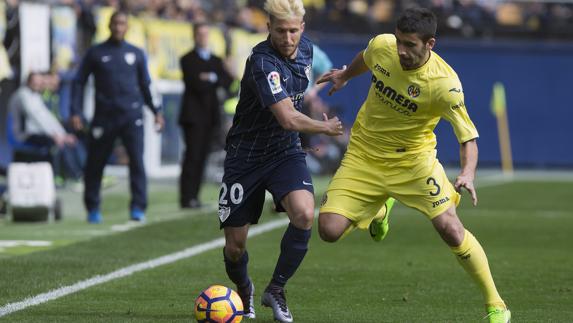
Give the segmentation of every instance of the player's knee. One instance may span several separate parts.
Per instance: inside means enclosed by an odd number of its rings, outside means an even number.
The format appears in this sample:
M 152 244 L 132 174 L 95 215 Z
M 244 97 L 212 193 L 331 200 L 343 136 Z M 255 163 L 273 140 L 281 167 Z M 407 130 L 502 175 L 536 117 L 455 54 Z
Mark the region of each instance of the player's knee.
M 305 229 L 306 230 L 311 228 L 314 221 L 314 210 L 309 208 L 305 209 L 303 209 L 298 211 L 295 215 L 292 220 L 294 226 L 301 229 Z
M 337 241 L 340 237 L 340 235 L 332 231 L 327 230 L 329 229 L 321 228 L 319 226 L 319 233 L 320 237 L 323 241 L 333 243 Z
M 240 261 L 239 260 L 244 253 L 246 249 L 245 246 L 233 245 L 226 245 L 225 248 L 225 256 L 230 260 L 234 262 Z
M 452 208 L 447 211 L 435 219 L 433 221 L 434 226 L 442 238 L 448 245 L 453 246 L 459 246 L 462 242 L 464 237 L 465 229 L 463 225 L 457 216 L 455 209 L 456 208 Z
M 332 225 L 332 223 L 325 220 L 325 217 L 319 217 L 318 225 L 318 229 L 319 235 L 322 240 L 326 242 L 334 242 L 338 241 L 342 234 L 338 231 L 336 226 Z

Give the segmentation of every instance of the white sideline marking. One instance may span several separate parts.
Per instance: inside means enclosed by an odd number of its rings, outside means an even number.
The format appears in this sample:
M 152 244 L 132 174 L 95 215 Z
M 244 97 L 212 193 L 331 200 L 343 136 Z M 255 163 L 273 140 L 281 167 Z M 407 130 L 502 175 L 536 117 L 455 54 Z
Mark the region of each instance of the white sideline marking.
M 50 241 L 22 240 L 0 240 L 0 248 L 13 247 L 20 246 L 41 247 L 51 246 L 52 242 Z
M 20 246 L 35 247 L 47 247 L 52 245 L 52 241 L 45 241 L 23 240 L 0 240 L 0 253 L 4 252 L 7 250 L 6 249 Z
M 44 293 L 28 298 L 18 302 L 10 303 L 0 307 L 0 317 L 25 309 L 32 306 L 41 304 L 82 290 L 120 278 L 125 277 L 137 272 L 155 268 L 162 265 L 173 263 L 180 260 L 191 257 L 216 248 L 224 246 L 224 238 L 219 238 L 214 240 L 185 249 L 181 251 L 170 254 L 154 259 L 129 266 L 110 273 L 105 275 L 98 275 L 88 279 Z M 280 227 L 288 223 L 290 221 L 286 218 L 252 227 L 249 231 L 249 237 L 255 236 Z
M 144 222 L 130 221 L 127 222 L 122 224 L 120 224 L 112 225 L 111 230 L 111 231 L 116 232 L 123 232 L 139 227 L 144 225 Z

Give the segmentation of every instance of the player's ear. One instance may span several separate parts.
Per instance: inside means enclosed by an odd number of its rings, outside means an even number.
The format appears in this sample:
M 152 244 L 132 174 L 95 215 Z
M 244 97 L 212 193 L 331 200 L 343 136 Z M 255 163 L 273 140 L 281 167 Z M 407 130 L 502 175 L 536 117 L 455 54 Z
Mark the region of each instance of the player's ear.
M 426 49 L 428 50 L 432 50 L 435 44 L 436 40 L 436 39 L 432 37 L 432 38 L 429 39 L 426 43 Z
M 304 32 L 305 27 L 305 23 L 303 20 L 301 23 L 301 33 Z

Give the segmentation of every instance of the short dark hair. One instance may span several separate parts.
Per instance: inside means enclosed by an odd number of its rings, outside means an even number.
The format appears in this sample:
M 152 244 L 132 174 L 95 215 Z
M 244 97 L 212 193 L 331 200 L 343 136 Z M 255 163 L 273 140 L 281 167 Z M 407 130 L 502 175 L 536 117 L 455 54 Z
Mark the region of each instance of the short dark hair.
M 437 19 L 433 12 L 425 8 L 409 8 L 402 12 L 397 21 L 397 28 L 400 32 L 407 33 L 415 33 L 419 35 L 423 42 L 427 42 L 431 38 L 435 38 L 437 27 Z
M 201 21 L 194 23 L 192 28 L 194 36 L 196 34 L 197 30 L 203 27 L 210 27 L 209 23 L 205 21 Z
M 127 11 L 123 10 L 119 9 L 121 10 L 114 11 L 111 16 L 110 18 L 110 22 L 114 20 L 117 16 L 122 16 L 129 17 L 129 15 Z

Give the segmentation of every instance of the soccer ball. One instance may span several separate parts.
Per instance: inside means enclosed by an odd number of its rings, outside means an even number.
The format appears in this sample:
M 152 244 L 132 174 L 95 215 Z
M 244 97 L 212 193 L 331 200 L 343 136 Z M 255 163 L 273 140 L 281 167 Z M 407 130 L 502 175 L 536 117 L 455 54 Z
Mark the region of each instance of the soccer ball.
M 243 316 L 243 306 L 242 301 L 238 294 L 233 290 L 227 287 L 219 285 L 212 285 L 206 289 L 199 295 L 195 301 L 195 317 L 199 323 L 205 322 L 220 323 L 237 323 L 241 321 Z

